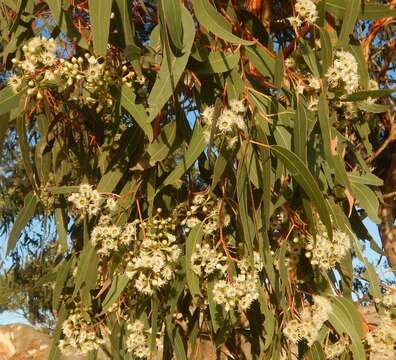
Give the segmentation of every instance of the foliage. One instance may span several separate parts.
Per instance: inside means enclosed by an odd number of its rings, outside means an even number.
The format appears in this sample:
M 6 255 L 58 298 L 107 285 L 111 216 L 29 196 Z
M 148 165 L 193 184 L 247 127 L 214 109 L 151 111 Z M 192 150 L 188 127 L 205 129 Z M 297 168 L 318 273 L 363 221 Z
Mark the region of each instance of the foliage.
M 203 0 L 113 1 L 0 1 L 2 20 L 2 56 L 7 84 L 0 92 L 0 139 L 5 139 L 2 181 L 6 190 L 0 204 L 3 232 L 9 231 L 7 250 L 14 260 L 26 257 L 23 278 L 49 289 L 39 297 L 41 309 L 57 317 L 51 359 L 70 351 L 94 354 L 104 346 L 114 359 L 146 358 L 155 353 L 177 360 L 198 357 L 203 343 L 210 343 L 217 356 L 222 352 L 231 358 L 274 359 L 309 358 L 375 359 L 384 354 L 394 356 L 395 335 L 382 333 L 393 326 L 394 288 L 385 286 L 363 252 L 363 240 L 370 240 L 362 221 L 366 217 L 379 224 L 380 189 L 387 174 L 380 171 L 394 137 L 392 57 L 384 56 L 384 47 L 377 49 L 391 35 L 396 11 L 387 5 L 361 0 L 273 1 L 268 15 L 268 1 L 227 2 Z M 36 222 L 45 229 L 56 226 L 55 242 L 47 235 L 30 255 L 31 243 L 23 241 Z M 384 320 L 380 328 L 369 327 L 353 299 L 374 305 Z M 389 245 L 383 247 L 392 265 Z M 369 294 L 359 298 L 366 285 Z

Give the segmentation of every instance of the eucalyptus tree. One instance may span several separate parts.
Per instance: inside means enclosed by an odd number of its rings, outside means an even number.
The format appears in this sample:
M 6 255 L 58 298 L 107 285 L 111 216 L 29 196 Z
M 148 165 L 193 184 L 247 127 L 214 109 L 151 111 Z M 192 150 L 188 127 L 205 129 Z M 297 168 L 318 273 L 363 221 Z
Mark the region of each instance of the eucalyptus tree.
M 395 266 L 392 207 L 396 161 L 391 161 L 395 127 L 393 118 L 394 42 L 390 41 L 396 12 L 390 5 L 360 0 L 235 1 L 183 0 L 134 1 L 122 0 L 55 1 L 25 1 L 1 0 L 4 86 L 0 93 L 1 138 L 4 145 L 1 215 L 8 236 L 7 251 L 16 263 L 33 264 L 42 270 L 39 279 L 31 277 L 33 290 L 44 286 L 43 307 L 57 319 L 50 357 L 79 352 L 94 358 L 101 347 L 116 360 L 155 357 L 184 359 L 199 357 L 203 350 L 214 352 L 217 357 L 264 359 L 379 359 L 395 357 L 396 331 L 392 320 L 396 289 L 386 285 L 362 249 L 366 243 Z M 366 216 L 382 226 L 383 250 L 372 240 L 362 222 Z M 381 320 L 378 326 L 369 325 L 356 303 L 360 300 L 373 304 Z M 353 291 L 357 280 L 368 286 L 368 292 L 363 300 Z M 357 261 L 363 268 L 357 273 L 352 268 Z M 40 225 L 44 232 L 39 236 L 34 233 Z M 24 277 L 34 272 L 25 267 Z

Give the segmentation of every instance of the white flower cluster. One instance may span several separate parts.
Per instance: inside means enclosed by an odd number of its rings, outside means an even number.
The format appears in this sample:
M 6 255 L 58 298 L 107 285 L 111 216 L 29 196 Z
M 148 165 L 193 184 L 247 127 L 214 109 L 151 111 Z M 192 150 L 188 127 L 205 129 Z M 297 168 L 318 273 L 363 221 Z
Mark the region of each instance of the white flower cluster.
M 326 270 L 334 266 L 341 261 L 351 248 L 351 242 L 349 236 L 344 232 L 337 230 L 333 231 L 333 240 L 329 239 L 325 226 L 321 223 L 319 223 L 317 229 L 316 242 L 314 242 L 313 238 L 309 238 L 306 247 L 305 256 L 311 259 L 311 264 L 319 266 L 321 269 Z
M 104 341 L 101 337 L 98 336 L 95 327 L 91 322 L 86 320 L 89 315 L 84 316 L 80 311 L 76 310 L 69 315 L 69 317 L 62 323 L 62 331 L 65 339 L 60 340 L 58 345 L 61 351 L 67 354 L 67 353 L 71 352 L 84 354 L 92 350 L 97 350 Z
M 328 317 L 332 310 L 331 304 L 329 300 L 323 297 L 317 295 L 313 297 L 314 304 L 306 307 L 302 310 L 299 316 L 300 320 L 294 319 L 288 322 L 282 332 L 294 343 L 296 343 L 304 339 L 305 339 L 310 347 L 317 338 L 320 330 L 324 322 L 328 320 Z
M 375 301 L 376 303 L 380 303 L 384 306 L 388 308 L 391 308 L 396 307 L 396 289 L 387 289 L 381 298 L 376 298 Z
M 213 290 L 213 298 L 216 303 L 224 306 L 225 311 L 235 310 L 238 309 L 243 311 L 248 309 L 253 302 L 259 297 L 259 278 L 258 274 L 263 268 L 263 264 L 260 259 L 260 255 L 255 252 L 253 269 L 249 264 L 249 260 L 244 259 L 237 265 L 240 272 L 232 281 L 220 280 L 215 283 Z
M 111 254 L 112 252 L 120 250 L 121 247 L 130 245 L 132 241 L 136 240 L 137 230 L 137 226 L 138 222 L 136 219 L 134 222 L 128 223 L 122 227 L 112 224 L 109 216 L 102 216 L 99 221 L 98 225 L 93 228 L 91 235 L 91 241 L 94 246 L 98 248 L 97 253 L 100 255 L 107 256 Z
M 87 184 L 81 184 L 79 188 L 79 193 L 73 193 L 68 197 L 68 201 L 72 202 L 78 212 L 82 215 L 95 215 L 99 212 L 100 208 L 101 196 L 98 191 L 93 189 L 91 185 Z
M 318 12 L 316 6 L 314 2 L 310 0 L 297 0 L 295 4 L 295 10 L 297 14 L 297 16 L 293 17 L 289 17 L 288 19 L 293 26 L 299 27 L 301 26 L 303 22 L 315 23 L 318 18 Z
M 207 142 L 209 141 L 213 130 L 213 139 L 220 138 L 225 135 L 227 138 L 227 147 L 232 148 L 238 141 L 238 135 L 239 131 L 245 132 L 247 128 L 243 115 L 246 110 L 246 108 L 242 101 L 234 99 L 230 101 L 230 108 L 223 110 L 218 118 L 219 119 L 214 119 L 214 107 L 212 106 L 206 108 L 202 114 L 202 120 L 205 126 L 204 131 L 204 136 Z
M 345 337 L 341 337 L 337 342 L 329 345 L 325 348 L 325 351 L 326 359 L 330 360 L 339 359 L 339 358 L 346 350 L 349 346 L 349 339 Z
M 217 238 L 221 220 L 221 227 L 226 227 L 230 225 L 231 219 L 225 208 L 221 204 L 221 200 L 216 200 L 210 196 L 206 196 L 199 194 L 194 197 L 192 206 L 186 211 L 185 218 L 182 220 L 181 225 L 186 225 L 186 230 L 187 232 L 200 222 L 203 221 L 203 233 L 205 238 Z
M 336 58 L 333 63 L 333 64 L 329 69 L 326 75 L 330 87 L 335 88 L 339 87 L 343 85 L 346 92 L 350 94 L 357 90 L 359 86 L 358 64 L 354 56 L 349 52 L 340 50 L 336 52 Z
M 215 249 L 211 248 L 209 244 L 202 244 L 204 245 L 197 244 L 196 249 L 193 253 L 191 257 L 191 261 L 192 269 L 199 277 L 204 276 L 210 275 L 216 271 L 223 273 L 227 270 L 227 257 L 223 254 L 219 252 Z
M 133 356 L 140 359 L 144 359 L 150 357 L 151 351 L 150 353 L 149 342 L 148 336 L 145 334 L 144 323 L 140 320 L 135 320 L 132 324 L 128 324 L 127 327 L 128 332 L 127 337 L 125 341 L 126 347 L 128 352 L 132 353 Z
M 381 317 L 378 327 L 367 334 L 366 337 L 367 342 L 370 347 L 370 360 L 390 360 L 396 359 L 396 327 L 392 320 L 386 315 Z
M 64 94 L 70 101 L 74 101 L 87 106 L 94 107 L 97 113 L 106 108 L 110 108 L 113 104 L 110 88 L 116 84 L 125 84 L 131 88 L 134 81 L 141 83 L 141 78 L 137 77 L 135 72 L 125 65 L 118 65 L 113 60 L 106 58 L 96 58 L 88 53 L 81 57 L 73 57 L 69 60 L 57 57 L 56 52 L 57 46 L 55 40 L 38 37 L 34 37 L 22 48 L 24 60 L 13 59 L 12 61 L 16 67 L 16 74 L 10 77 L 8 83 L 15 92 L 19 91 L 25 82 L 28 87 L 27 94 L 31 96 L 35 95 L 38 100 L 43 98 L 43 89 L 57 88 L 58 93 Z
M 174 278 L 175 270 L 175 264 L 181 253 L 181 249 L 176 243 L 176 236 L 174 235 L 176 226 L 173 222 L 171 218 L 161 219 L 157 216 L 151 221 L 140 225 L 145 228 L 145 238 L 142 242 L 137 256 L 132 258 L 128 263 L 125 272 L 130 279 L 134 279 L 134 286 L 141 294 L 152 295 L 154 291 L 166 285 Z

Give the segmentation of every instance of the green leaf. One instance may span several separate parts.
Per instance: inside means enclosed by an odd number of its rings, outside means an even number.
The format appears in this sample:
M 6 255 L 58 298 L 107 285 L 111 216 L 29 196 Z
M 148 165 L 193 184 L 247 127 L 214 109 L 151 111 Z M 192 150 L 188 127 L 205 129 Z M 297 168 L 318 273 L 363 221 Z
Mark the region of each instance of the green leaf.
M 242 39 L 235 35 L 230 31 L 230 25 L 224 17 L 218 13 L 218 11 L 210 4 L 208 0 L 192 0 L 194 11 L 199 23 L 215 35 L 221 38 L 226 41 L 237 44 L 244 45 L 250 45 L 254 42 Z
M 56 207 L 54 214 L 57 232 L 57 239 L 61 246 L 63 252 L 66 252 L 68 248 L 67 241 L 67 222 L 66 218 L 67 216 L 63 208 L 58 207 L 57 209 Z
M 19 144 L 21 152 L 24 167 L 26 171 L 27 176 L 33 188 L 36 184 L 35 179 L 37 178 L 35 170 L 32 165 L 31 152 L 31 145 L 29 142 L 27 135 L 25 119 L 23 115 L 19 115 L 16 121 L 16 125 L 17 133 L 19 140 Z
M 141 50 L 136 44 L 134 37 L 135 33 L 134 24 L 132 20 L 132 7 L 129 0 L 115 0 L 115 4 L 117 5 L 118 10 L 120 14 L 120 20 L 122 24 L 124 40 L 125 44 L 125 49 L 124 53 L 127 58 L 134 61 L 133 62 L 134 67 L 136 62 L 138 64 L 139 57 Z
M 136 104 L 135 102 L 136 96 L 133 90 L 124 85 L 121 91 L 121 105 L 128 111 L 139 126 L 144 132 L 148 137 L 151 142 L 153 135 L 153 131 L 149 119 L 146 114 L 144 106 L 141 104 Z
M 100 180 L 97 186 L 96 191 L 101 192 L 112 193 L 121 179 L 123 177 L 124 173 L 123 169 L 118 166 L 115 166 L 105 174 Z
M 9 123 L 10 117 L 9 113 L 5 113 L 5 114 L 0 115 L 0 153 L 2 153 L 3 147 L 4 142 L 6 138 L 8 130 L 9 130 Z
M 9 86 L 6 87 L 0 91 L 0 115 L 2 115 L 18 107 L 21 97 L 21 92 L 15 93 Z
M 329 33 L 325 30 L 321 28 L 320 29 L 320 39 L 321 47 L 322 69 L 322 74 L 324 75 L 332 64 L 333 51 L 333 47 L 331 43 L 331 39 Z
M 149 96 L 148 101 L 150 109 L 149 121 L 151 121 L 159 112 L 174 92 L 177 85 L 186 67 L 190 54 L 195 34 L 195 29 L 193 20 L 189 12 L 181 4 L 183 29 L 183 55 L 178 57 L 170 54 L 170 59 L 166 51 L 164 51 L 161 67 Z
M 73 258 L 72 257 L 66 260 L 65 260 L 61 267 L 57 272 L 57 275 L 55 283 L 55 287 L 53 291 L 52 298 L 52 307 L 54 310 L 58 309 L 60 302 L 62 293 L 71 268 Z
M 164 17 L 172 42 L 175 46 L 177 48 L 181 50 L 183 49 L 183 27 L 182 20 L 181 7 L 180 0 L 161 0 L 161 4 L 163 11 Z
M 358 183 L 368 185 L 379 186 L 383 186 L 383 180 L 373 174 L 369 173 L 362 175 L 361 175 L 354 173 L 348 173 L 348 177 L 349 177 L 352 183 Z
M 302 39 L 298 40 L 301 44 L 301 50 L 304 60 L 309 68 L 311 72 L 315 77 L 320 78 L 320 74 L 317 60 L 314 52 L 310 45 L 306 40 Z
M 186 172 L 193 164 L 206 147 L 206 143 L 200 124 L 196 123 L 189 146 L 183 157 L 180 161 L 176 167 L 168 176 L 163 183 L 163 187 L 172 184 L 186 173 Z
M 253 246 L 256 235 L 255 227 L 253 221 L 249 215 L 249 211 L 248 207 L 249 199 L 248 193 L 250 184 L 249 181 L 248 172 L 246 163 L 246 159 L 243 160 L 245 161 L 241 161 L 238 167 L 237 174 L 237 183 L 236 188 L 239 210 L 240 223 L 242 227 L 243 239 L 250 257 L 253 257 Z
M 18 214 L 12 227 L 11 233 L 8 238 L 7 251 L 8 256 L 14 249 L 16 245 L 18 239 L 21 233 L 25 227 L 32 218 L 34 216 L 39 199 L 37 197 L 33 192 L 29 192 L 24 199 L 24 205 Z
M 359 19 L 375 20 L 386 17 L 396 17 L 396 9 L 392 9 L 389 5 L 385 5 L 376 3 L 369 3 L 365 1 L 364 6 L 358 9 L 360 10 L 358 16 Z M 322 2 L 325 2 L 326 11 L 330 12 L 338 16 L 342 17 L 346 16 L 346 10 L 349 2 L 344 0 L 322 0 Z
M 177 125 L 176 121 L 172 121 L 163 127 L 157 139 L 147 147 L 147 151 L 150 156 L 150 162 L 153 163 L 164 160 L 169 154 L 175 145 L 178 141 L 177 132 Z
M 347 96 L 346 101 L 357 101 L 366 100 L 367 98 L 371 98 L 373 99 L 390 95 L 394 93 L 396 93 L 396 89 L 395 88 L 391 88 L 392 89 L 369 90 L 371 91 L 361 91 L 351 94 Z
M 62 305 L 60 309 L 58 314 L 56 326 L 52 334 L 52 342 L 50 350 L 50 354 L 48 356 L 48 360 L 57 360 L 60 358 L 61 354 L 58 344 L 60 338 L 62 334 L 62 325 L 65 320 L 66 320 L 68 313 L 68 312 L 65 305 Z
M 346 50 L 352 53 L 354 56 L 358 64 L 358 68 L 359 82 L 363 85 L 364 89 L 367 89 L 369 81 L 368 67 L 365 58 L 363 50 L 361 45 L 359 41 L 355 40 L 354 39 L 349 45 Z
M 284 72 L 284 65 L 283 52 L 280 48 L 280 50 L 277 55 L 275 60 L 275 64 L 274 83 L 276 88 L 279 89 L 281 88 L 283 84 Z
M 217 51 L 213 51 L 208 54 L 207 61 L 197 67 L 197 72 L 206 74 L 215 73 L 223 73 L 231 70 L 236 67 L 239 62 L 240 58 L 239 52 L 232 53 L 230 52 Z
M 245 47 L 245 52 L 249 60 L 252 64 L 261 74 L 265 76 L 269 76 L 273 78 L 275 71 L 275 55 L 265 48 L 262 48 L 257 45 L 254 46 Z
M 327 359 L 326 355 L 323 350 L 321 345 L 316 341 L 311 347 L 308 352 L 308 356 L 309 355 L 311 360 L 325 360 Z
M 84 284 L 89 289 L 95 286 L 96 282 L 98 258 L 95 247 L 94 247 L 89 239 L 89 234 L 83 237 L 85 242 L 84 247 L 80 254 L 77 270 L 75 278 L 75 283 L 74 296 L 77 292 Z
M 346 47 L 349 41 L 349 37 L 352 33 L 354 29 L 355 24 L 358 17 L 361 5 L 361 0 L 349 0 L 346 5 L 346 8 L 344 17 L 343 22 L 337 43 L 337 47 L 342 48 Z
M 371 103 L 370 103 L 362 101 L 360 102 L 358 102 L 358 108 L 361 110 L 371 113 L 382 113 L 387 111 L 390 109 L 390 105 L 386 105 Z
M 15 0 L 2 0 L 0 1 L 14 11 L 17 11 L 18 9 L 18 2 Z
M 367 214 L 374 223 L 379 224 L 381 220 L 378 216 L 378 212 L 379 204 L 378 198 L 374 192 L 367 186 L 359 183 L 352 183 L 352 190 L 355 197 L 359 202 L 359 206 L 363 208 L 367 213 Z
M 366 268 L 366 272 L 370 285 L 370 290 L 371 294 L 375 297 L 379 297 L 381 292 L 379 286 L 378 279 L 374 267 L 370 263 L 367 258 L 363 255 L 362 246 L 357 237 L 354 231 L 352 230 L 350 221 L 349 220 L 342 209 L 332 201 L 329 201 L 329 207 L 332 211 L 332 215 L 337 227 L 347 233 L 352 241 L 354 249 L 356 253 L 358 259 L 364 264 Z
M 120 276 L 115 276 L 112 281 L 111 286 L 104 299 L 102 305 L 102 314 L 106 312 L 119 298 L 127 285 L 129 281 L 129 278 L 125 275 L 118 275 Z
M 173 336 L 173 345 L 175 353 L 175 355 L 177 360 L 187 360 L 187 357 L 183 342 L 180 332 L 178 328 L 177 327 Z
M 350 308 L 345 306 L 345 304 L 335 297 L 331 297 L 332 305 L 332 311 L 329 315 L 329 320 L 336 330 L 340 335 L 344 333 L 348 334 L 351 340 L 351 348 L 353 355 L 353 359 L 358 360 L 365 359 L 365 353 L 360 334 L 361 332 L 361 320 L 356 318 L 356 314 L 350 314 Z M 352 315 L 353 322 L 350 320 Z
M 105 55 L 107 51 L 108 40 L 109 36 L 110 23 L 112 4 L 112 0 L 88 0 L 90 20 L 91 20 L 92 31 L 93 43 L 94 50 L 97 55 Z
M 219 153 L 216 159 L 213 170 L 212 183 L 212 188 L 216 188 L 215 187 L 226 169 L 230 162 L 230 157 L 232 153 L 232 150 L 227 148 L 227 144 L 223 141 L 221 147 L 220 145 Z
M 271 150 L 276 156 L 286 167 L 290 171 L 292 176 L 305 192 L 315 205 L 318 211 L 320 217 L 323 223 L 326 227 L 330 238 L 332 238 L 332 227 L 329 213 L 324 198 L 320 189 L 312 175 L 301 160 L 294 154 L 290 151 L 280 146 L 275 145 L 270 148 Z
M 295 117 L 293 138 L 294 142 L 294 151 L 305 164 L 307 161 L 307 136 L 308 124 L 306 112 L 300 100 L 297 104 L 296 115 Z
M 79 186 L 58 186 L 56 187 L 49 187 L 50 192 L 55 195 L 63 195 L 68 194 L 75 193 L 79 191 Z
M 203 235 L 203 224 L 199 223 L 192 229 L 191 229 L 187 239 L 186 246 L 186 273 L 187 283 L 190 290 L 192 296 L 200 295 L 199 277 L 195 274 L 193 270 L 192 271 L 191 257 L 193 253 L 196 249 L 196 245 L 200 245 Z

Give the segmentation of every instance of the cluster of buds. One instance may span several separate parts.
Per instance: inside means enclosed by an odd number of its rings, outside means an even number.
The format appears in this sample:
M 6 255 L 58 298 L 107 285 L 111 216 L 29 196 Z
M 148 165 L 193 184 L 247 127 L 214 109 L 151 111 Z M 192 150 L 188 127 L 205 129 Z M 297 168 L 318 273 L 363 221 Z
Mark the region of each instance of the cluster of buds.
M 11 60 L 15 67 L 15 74 L 10 77 L 8 82 L 10 87 L 16 92 L 20 91 L 24 86 L 28 87 L 27 96 L 34 96 L 39 100 L 43 99 L 45 89 L 57 91 L 63 98 L 78 104 L 88 106 L 95 109 L 98 114 L 106 109 L 111 109 L 113 105 L 113 98 L 111 94 L 111 87 L 124 84 L 131 88 L 135 83 L 144 84 L 145 80 L 143 76 L 138 76 L 131 67 L 121 63 L 118 59 L 103 57 L 97 58 L 87 52 L 84 56 L 67 58 L 57 56 L 57 45 L 54 39 L 48 39 L 40 37 L 34 37 L 22 48 L 23 54 L 23 60 L 15 59 Z

